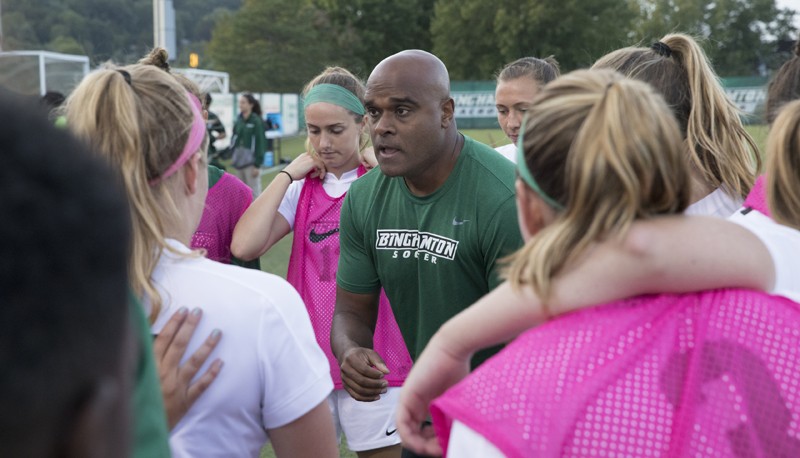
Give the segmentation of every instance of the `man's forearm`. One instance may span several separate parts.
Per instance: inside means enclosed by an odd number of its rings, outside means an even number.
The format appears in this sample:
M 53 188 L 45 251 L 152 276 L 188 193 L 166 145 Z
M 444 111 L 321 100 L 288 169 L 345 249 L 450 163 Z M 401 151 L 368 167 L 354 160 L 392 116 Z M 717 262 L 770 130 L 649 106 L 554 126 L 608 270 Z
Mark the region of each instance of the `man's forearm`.
M 341 361 L 343 355 L 352 348 L 362 347 L 371 349 L 373 346 L 374 323 L 371 325 L 360 316 L 354 312 L 336 310 L 333 317 L 331 333 L 331 344 L 332 350 L 337 360 Z

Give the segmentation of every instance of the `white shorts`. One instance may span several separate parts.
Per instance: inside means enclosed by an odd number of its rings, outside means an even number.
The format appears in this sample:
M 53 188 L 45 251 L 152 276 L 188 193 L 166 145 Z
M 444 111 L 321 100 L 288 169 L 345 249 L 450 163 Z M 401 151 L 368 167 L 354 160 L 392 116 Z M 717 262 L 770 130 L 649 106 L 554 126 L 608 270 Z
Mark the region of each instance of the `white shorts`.
M 336 429 L 337 439 L 344 433 L 349 449 L 355 452 L 370 450 L 396 445 L 401 441 L 395 425 L 395 415 L 401 387 L 389 387 L 386 393 L 381 395 L 379 400 L 371 402 L 355 401 L 344 388 L 335 390 L 327 397 Z

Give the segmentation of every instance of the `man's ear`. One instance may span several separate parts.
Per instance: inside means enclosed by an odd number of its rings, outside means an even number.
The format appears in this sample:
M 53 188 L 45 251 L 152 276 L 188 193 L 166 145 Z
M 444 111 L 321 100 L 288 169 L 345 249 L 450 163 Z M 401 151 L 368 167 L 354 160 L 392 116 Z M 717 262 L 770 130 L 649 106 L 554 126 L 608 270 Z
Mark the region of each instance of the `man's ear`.
M 184 167 L 185 171 L 184 175 L 185 179 L 185 187 L 187 195 L 194 195 L 197 191 L 198 177 L 200 169 L 201 153 L 197 151 L 187 162 Z
M 59 451 L 59 456 L 72 457 L 101 457 L 115 455 L 124 457 L 129 446 L 127 432 L 129 425 L 127 419 L 117 418 L 121 415 L 127 415 L 127 411 L 119 408 L 122 394 L 120 387 L 112 377 L 105 377 L 95 381 L 92 386 L 88 387 L 75 406 L 75 410 L 69 414 L 69 424 L 65 429 L 69 435 L 61 443 L 65 449 Z
M 441 127 L 445 129 L 449 127 L 452 122 L 454 118 L 455 106 L 453 98 L 450 97 L 442 103 L 442 112 Z

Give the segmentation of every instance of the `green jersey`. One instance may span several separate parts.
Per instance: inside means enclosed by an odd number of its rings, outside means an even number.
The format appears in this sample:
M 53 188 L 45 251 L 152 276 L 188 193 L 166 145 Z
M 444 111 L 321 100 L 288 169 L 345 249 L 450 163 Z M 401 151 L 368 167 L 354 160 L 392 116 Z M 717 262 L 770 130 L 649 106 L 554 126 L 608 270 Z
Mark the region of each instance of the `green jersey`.
M 131 326 L 136 334 L 138 345 L 139 357 L 132 403 L 134 433 L 133 438 L 133 452 L 131 456 L 135 458 L 149 458 L 170 457 L 170 450 L 168 444 L 168 428 L 153 350 L 150 329 L 146 316 L 138 300 L 131 293 L 130 298 L 130 307 L 132 315 L 132 322 Z
M 444 184 L 432 194 L 423 197 L 413 196 L 402 177 L 387 177 L 375 169 L 353 183 L 345 199 L 341 213 L 340 230 L 341 251 L 337 276 L 338 286 L 352 293 L 372 293 L 383 287 L 388 297 L 410 354 L 417 357 L 432 336 L 444 322 L 475 302 L 498 284 L 498 260 L 515 251 L 522 245 L 517 219 L 514 192 L 515 169 L 512 163 L 487 146 L 465 137 L 465 143 L 455 166 Z M 489 354 L 477 354 L 472 363 L 481 363 Z

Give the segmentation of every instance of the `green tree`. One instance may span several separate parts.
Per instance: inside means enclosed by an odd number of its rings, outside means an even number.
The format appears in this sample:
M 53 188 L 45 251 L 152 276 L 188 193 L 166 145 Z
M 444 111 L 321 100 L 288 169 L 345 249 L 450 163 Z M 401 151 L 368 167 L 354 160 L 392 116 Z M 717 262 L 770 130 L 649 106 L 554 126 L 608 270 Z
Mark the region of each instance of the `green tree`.
M 96 64 L 109 59 L 121 63 L 135 62 L 153 46 L 153 0 L 1 0 L 3 11 L 4 50 L 41 50 L 85 54 Z M 176 30 L 179 60 L 176 65 L 187 65 L 189 52 L 200 52 L 202 62 L 206 62 L 202 54 L 218 19 L 225 14 L 240 9 L 243 0 L 174 0 L 176 15 Z
M 481 80 L 490 79 L 492 74 L 503 62 L 496 35 L 495 18 L 504 7 L 502 3 L 510 3 L 502 0 L 498 9 L 492 2 L 469 0 L 464 0 L 459 2 L 440 0 L 435 3 L 435 14 L 431 26 L 431 32 L 433 44 L 433 53 L 443 60 L 448 68 L 451 79 L 474 79 Z
M 653 41 L 672 31 L 679 31 L 698 37 L 718 73 L 722 75 L 751 75 L 761 73 L 767 68 L 776 68 L 786 57 L 777 53 L 777 41 L 793 38 L 796 31 L 793 22 L 795 13 L 791 10 L 778 8 L 774 0 L 649 0 L 641 2 L 642 20 L 637 31 L 637 37 L 644 42 Z
M 595 59 L 609 50 L 625 45 L 630 38 L 638 12 L 637 0 L 592 0 L 541 0 L 522 3 L 511 0 L 488 2 L 480 0 L 463 0 L 459 2 L 438 0 L 435 6 L 435 16 L 431 27 L 434 52 L 445 61 L 454 79 L 489 79 L 503 64 L 521 57 L 554 55 L 564 69 L 569 70 L 590 65 Z
M 385 57 L 405 49 L 418 49 L 431 50 L 430 22 L 433 15 L 434 0 L 411 0 L 397 1 L 375 0 L 315 0 L 315 5 L 325 12 L 330 24 L 331 37 L 335 42 L 339 60 L 357 73 L 366 74 Z
M 329 64 L 335 63 L 333 46 L 323 29 L 327 23 L 324 13 L 317 9 L 307 0 L 246 0 L 242 8 L 237 12 L 221 19 L 214 31 L 208 47 L 208 52 L 214 67 L 229 72 L 233 89 L 263 92 L 298 92 L 303 84 Z
M 48 43 L 47 48 L 53 51 L 67 54 L 86 55 L 85 51 L 82 45 L 78 41 L 71 37 L 65 36 L 59 36 Z

